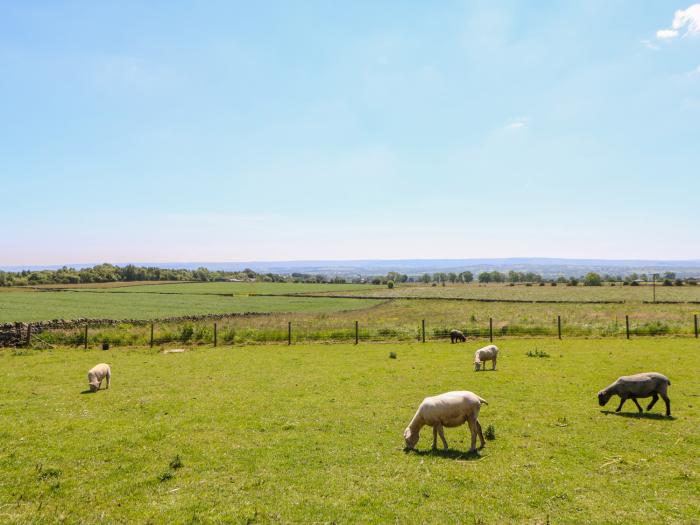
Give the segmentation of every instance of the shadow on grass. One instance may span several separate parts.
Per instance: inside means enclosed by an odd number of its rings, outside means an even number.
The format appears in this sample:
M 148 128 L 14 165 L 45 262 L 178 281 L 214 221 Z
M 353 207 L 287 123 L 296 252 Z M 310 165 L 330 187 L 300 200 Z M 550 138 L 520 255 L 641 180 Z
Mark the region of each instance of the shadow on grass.
M 600 410 L 602 414 L 628 418 L 639 419 L 666 420 L 675 420 L 676 418 L 672 416 L 666 416 L 662 414 L 656 413 L 644 412 L 646 413 L 632 412 L 616 412 L 609 410 Z
M 405 454 L 414 454 L 418 456 L 440 457 L 445 459 L 464 460 L 473 461 L 482 459 L 482 457 L 478 450 L 474 452 L 467 452 L 450 449 L 441 449 L 428 449 L 424 450 L 410 449 L 404 449 Z
M 85 391 L 80 392 L 80 394 L 92 394 L 97 392 L 95 391 L 93 391 L 89 389 L 87 390 L 83 390 Z

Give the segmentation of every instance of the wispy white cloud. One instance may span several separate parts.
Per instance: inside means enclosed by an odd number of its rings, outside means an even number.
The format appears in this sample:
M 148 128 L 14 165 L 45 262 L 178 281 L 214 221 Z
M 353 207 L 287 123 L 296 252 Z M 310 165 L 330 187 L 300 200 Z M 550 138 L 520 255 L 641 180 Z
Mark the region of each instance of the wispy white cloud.
M 641 43 L 647 48 L 654 51 L 659 51 L 660 47 L 649 40 L 642 40 Z
M 656 32 L 657 39 L 664 40 L 669 40 L 678 37 L 684 29 L 683 36 L 700 36 L 700 3 L 690 5 L 687 9 L 676 11 L 670 28 L 662 29 Z
M 662 29 L 664 30 L 659 30 L 656 32 L 656 36 L 658 39 L 665 40 L 672 39 L 678 36 L 678 31 L 671 29 Z
M 504 129 L 510 129 L 515 130 L 520 129 L 525 127 L 528 119 L 526 117 L 522 117 L 513 120 L 506 125 Z
M 697 66 L 697 67 L 689 72 L 688 71 L 688 76 L 692 77 L 699 76 L 700 76 L 700 66 Z

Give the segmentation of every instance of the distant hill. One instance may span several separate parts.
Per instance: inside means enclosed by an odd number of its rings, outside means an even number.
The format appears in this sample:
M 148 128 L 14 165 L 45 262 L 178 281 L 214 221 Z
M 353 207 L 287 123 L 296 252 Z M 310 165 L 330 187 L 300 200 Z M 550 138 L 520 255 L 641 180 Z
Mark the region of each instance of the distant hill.
M 386 260 L 327 260 L 281 261 L 217 262 L 171 262 L 151 263 L 133 261 L 133 265 L 178 269 L 193 269 L 204 267 L 214 271 L 239 271 L 247 267 L 259 273 L 277 273 L 281 274 L 302 273 L 349 277 L 356 276 L 381 275 L 391 271 L 412 275 L 419 275 L 425 273 L 470 271 L 476 274 L 483 271 L 497 270 L 503 272 L 511 270 L 523 272 L 534 272 L 546 278 L 561 276 L 579 276 L 591 271 L 603 274 L 617 275 L 661 273 L 671 271 L 681 277 L 700 276 L 700 260 L 675 261 L 653 260 L 562 259 L 556 258 L 508 258 L 492 259 L 408 259 Z M 7 266 L 0 269 L 9 271 L 57 269 L 65 265 L 38 265 L 36 266 Z M 94 262 L 88 264 L 65 264 L 76 269 L 94 266 Z M 130 263 L 121 263 L 117 266 L 123 266 Z

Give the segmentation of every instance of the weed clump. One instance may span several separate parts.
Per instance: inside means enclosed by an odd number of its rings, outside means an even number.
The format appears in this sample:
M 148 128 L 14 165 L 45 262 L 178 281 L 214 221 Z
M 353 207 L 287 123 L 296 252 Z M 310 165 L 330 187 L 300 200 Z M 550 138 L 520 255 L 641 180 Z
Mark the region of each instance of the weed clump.
M 389 352 L 391 353 L 389 355 L 390 359 L 395 359 L 397 358 L 397 354 L 394 352 Z
M 535 349 L 534 352 L 530 350 L 526 354 L 526 356 L 531 357 L 545 358 L 549 358 L 551 356 L 547 352 L 538 350 L 539 349 Z
M 173 478 L 174 474 L 170 471 L 169 470 L 164 472 L 157 477 L 160 482 L 164 482 L 168 481 Z
M 176 470 L 182 467 L 183 465 L 182 461 L 178 453 L 173 459 L 170 463 L 169 465 L 171 469 Z
M 496 435 L 495 428 L 493 424 L 489 424 L 484 434 L 485 439 L 490 440 L 494 440 L 496 439 Z

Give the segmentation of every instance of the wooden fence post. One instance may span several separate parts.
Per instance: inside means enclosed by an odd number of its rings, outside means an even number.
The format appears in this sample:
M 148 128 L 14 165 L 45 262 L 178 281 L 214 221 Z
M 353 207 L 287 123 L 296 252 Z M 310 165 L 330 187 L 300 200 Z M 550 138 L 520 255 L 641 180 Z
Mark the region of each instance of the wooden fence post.
M 152 321 L 150 324 L 150 347 L 152 348 L 154 344 L 154 324 Z
M 30 346 L 31 342 L 31 332 L 32 326 L 30 322 L 27 326 L 26 345 L 29 346 Z
M 493 320 L 490 316 L 489 321 L 489 336 L 490 342 L 493 342 Z
M 355 345 L 357 345 L 359 341 L 359 322 L 357 321 L 355 321 Z
M 626 338 L 629 339 L 630 339 L 630 331 L 629 320 L 629 316 L 627 315 L 625 316 L 626 322 Z
M 695 338 L 698 338 L 698 315 L 696 314 L 694 314 L 694 326 Z
M 214 323 L 213 330 L 213 344 L 215 348 L 217 345 L 217 323 Z
M 561 316 L 559 315 L 557 316 L 558 330 L 558 339 L 560 340 L 562 339 L 561 326 Z
M 422 322 L 422 342 L 425 343 L 425 319 L 423 319 Z
M 288 323 L 288 345 L 291 345 L 292 343 L 292 324 L 290 320 Z
M 84 349 L 87 349 L 88 347 L 88 325 L 86 322 L 84 330 Z

